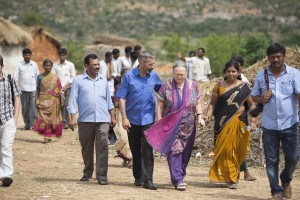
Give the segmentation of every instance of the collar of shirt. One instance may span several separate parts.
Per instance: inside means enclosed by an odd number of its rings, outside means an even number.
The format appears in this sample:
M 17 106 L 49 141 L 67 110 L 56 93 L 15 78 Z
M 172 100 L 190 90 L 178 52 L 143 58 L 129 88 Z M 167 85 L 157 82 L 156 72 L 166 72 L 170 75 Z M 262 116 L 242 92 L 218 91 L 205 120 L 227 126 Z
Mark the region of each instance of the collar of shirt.
M 82 76 L 83 79 L 88 79 L 93 80 L 97 81 L 95 80 L 103 79 L 103 75 L 99 73 L 97 75 L 96 79 L 93 79 L 90 77 L 89 76 L 86 71 Z
M 139 65 L 131 70 L 133 71 L 132 72 L 134 76 L 138 76 L 142 77 L 138 69 L 139 69 Z M 147 76 L 149 76 L 154 73 L 152 68 L 151 72 L 147 72 Z
M 31 59 L 29 63 L 26 63 L 23 59 L 21 62 L 22 65 L 33 65 L 33 61 L 32 63 Z
M 281 75 L 285 73 L 291 74 L 289 73 L 291 73 L 291 69 L 288 65 L 284 64 L 285 68 L 286 69 L 279 74 Z M 267 69 L 267 71 L 268 75 L 272 75 L 273 77 L 273 72 L 272 74 L 270 67 L 271 69 L 271 65 L 269 65 Z
M 8 74 L 2 73 L 2 78 L 0 80 L 4 80 L 3 79 L 5 80 L 8 76 Z

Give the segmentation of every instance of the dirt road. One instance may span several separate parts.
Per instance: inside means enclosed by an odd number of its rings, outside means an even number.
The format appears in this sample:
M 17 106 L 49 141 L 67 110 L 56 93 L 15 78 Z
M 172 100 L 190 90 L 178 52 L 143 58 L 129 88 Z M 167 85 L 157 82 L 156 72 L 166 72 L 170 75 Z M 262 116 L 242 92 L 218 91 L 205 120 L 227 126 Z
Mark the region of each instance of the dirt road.
M 19 199 L 54 199 L 70 199 L 74 200 L 97 199 L 174 199 L 238 199 L 242 200 L 247 199 L 255 200 L 270 199 L 269 187 L 267 177 L 264 169 L 250 168 L 251 172 L 259 179 L 251 183 L 240 179 L 238 190 L 230 190 L 226 188 L 214 187 L 208 182 L 208 175 L 209 163 L 192 158 L 190 165 L 188 166 L 186 180 L 188 186 L 185 192 L 176 191 L 170 183 L 168 167 L 165 158 L 157 156 L 155 162 L 154 181 L 159 188 L 157 191 L 151 191 L 140 188 L 134 187 L 132 173 L 130 169 L 122 167 L 120 158 L 114 158 L 115 152 L 110 146 L 109 169 L 108 175 L 109 181 L 109 185 L 105 186 L 98 185 L 95 179 L 85 182 L 78 181 L 82 175 L 83 166 L 77 132 L 64 131 L 63 136 L 60 141 L 44 144 L 41 143 L 43 138 L 32 131 L 24 131 L 18 130 L 14 145 L 14 165 L 15 169 L 14 182 L 10 188 L 0 187 L 0 199 L 6 199 L 10 200 Z M 292 184 L 293 190 L 293 199 L 300 199 L 300 174 L 298 169 Z

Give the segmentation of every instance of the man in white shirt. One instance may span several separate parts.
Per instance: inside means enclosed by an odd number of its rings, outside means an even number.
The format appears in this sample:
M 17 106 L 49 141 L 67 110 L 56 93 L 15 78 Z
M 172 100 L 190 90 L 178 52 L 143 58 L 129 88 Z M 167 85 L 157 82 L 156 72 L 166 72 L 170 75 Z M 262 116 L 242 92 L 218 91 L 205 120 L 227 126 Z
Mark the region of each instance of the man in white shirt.
M 139 52 L 134 51 L 130 52 L 130 57 L 132 64 L 131 68 L 133 68 L 138 67 L 139 63 L 138 58 L 139 54 L 137 53 Z
M 132 51 L 132 47 L 130 46 L 126 46 L 125 49 L 125 56 L 123 57 L 121 57 L 121 63 L 122 69 L 125 68 L 132 68 L 131 65 L 132 67 L 132 63 L 130 57 L 130 52 Z
M 24 130 L 29 130 L 31 129 L 35 119 L 36 115 L 35 101 L 36 91 L 36 82 L 39 71 L 37 64 L 33 61 L 31 60 L 32 52 L 29 48 L 24 48 L 26 49 L 23 49 L 22 53 L 24 60 L 19 63 L 16 67 L 15 72 L 15 78 L 22 92 L 20 96 L 21 98 L 22 114 L 24 122 L 25 123 Z
M 193 69 L 192 76 L 196 81 L 207 82 L 209 81 L 209 75 L 211 74 L 211 70 L 210 63 L 209 59 L 204 56 L 205 52 L 205 49 L 203 48 L 199 48 L 197 51 L 197 56 L 189 58 L 186 58 L 181 55 L 178 55 L 179 58 L 184 61 L 188 62 L 192 62 L 194 67 Z
M 187 62 L 187 69 L 188 67 L 187 72 L 187 79 L 191 79 L 190 80 L 194 79 L 193 76 L 193 72 L 194 66 L 192 60 L 191 62 Z M 191 58 L 196 56 L 196 52 L 194 51 L 190 51 L 189 53 L 189 57 Z
M 111 97 L 115 96 L 114 95 L 114 77 L 116 77 L 116 74 L 114 70 L 115 69 L 114 65 L 112 61 L 112 53 L 110 52 L 106 52 L 105 55 L 105 60 L 100 61 L 100 68 L 99 73 L 103 75 L 103 76 L 107 78 L 109 89 Z
M 68 103 L 69 101 L 70 93 L 70 89 L 73 78 L 76 76 L 75 65 L 71 62 L 67 60 L 66 61 L 67 55 L 67 51 L 65 48 L 61 48 L 58 53 L 60 61 L 56 63 L 53 66 L 52 71 L 57 75 L 61 82 L 62 86 L 62 92 L 64 95 L 64 102 L 65 102 L 62 108 L 62 113 L 63 127 L 68 130 L 68 124 L 70 120 L 69 118 L 69 114 L 67 108 Z
M 112 58 L 113 56 L 112 61 L 113 63 L 115 68 L 115 72 L 116 76 L 120 76 L 120 75 L 122 68 L 121 60 L 120 55 L 120 50 L 118 49 L 113 49 L 112 52 Z

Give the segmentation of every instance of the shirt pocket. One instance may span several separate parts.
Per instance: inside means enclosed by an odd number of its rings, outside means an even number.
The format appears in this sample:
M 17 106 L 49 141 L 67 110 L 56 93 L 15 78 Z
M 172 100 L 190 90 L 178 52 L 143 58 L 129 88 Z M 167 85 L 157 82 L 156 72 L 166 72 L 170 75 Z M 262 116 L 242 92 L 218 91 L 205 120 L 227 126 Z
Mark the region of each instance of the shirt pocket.
M 282 93 L 286 95 L 291 95 L 293 92 L 293 86 L 292 81 L 282 81 L 280 85 L 282 87 L 280 88 Z

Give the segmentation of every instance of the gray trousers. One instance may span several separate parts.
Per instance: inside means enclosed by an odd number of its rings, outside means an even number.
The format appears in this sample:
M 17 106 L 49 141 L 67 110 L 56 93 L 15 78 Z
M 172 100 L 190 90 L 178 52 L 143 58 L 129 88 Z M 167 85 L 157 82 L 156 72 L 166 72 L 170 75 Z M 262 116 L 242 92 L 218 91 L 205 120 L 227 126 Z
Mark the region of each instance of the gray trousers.
M 67 109 L 67 107 L 69 102 L 70 92 L 71 89 L 69 88 L 65 91 L 64 96 L 64 104 L 62 108 L 62 119 L 63 125 L 68 124 L 70 120 L 69 119 L 69 113 Z
M 36 117 L 36 112 L 35 101 L 36 91 L 26 92 L 28 91 L 22 91 L 22 94 L 20 95 L 22 110 L 22 114 L 25 126 L 25 128 L 31 128 L 33 124 Z
M 85 122 L 79 122 L 78 125 L 79 136 L 79 140 L 81 144 L 82 150 L 82 154 L 84 165 L 83 176 L 91 178 L 93 174 L 94 168 L 94 147 L 96 151 L 96 179 L 99 181 L 103 180 L 107 180 L 108 162 L 108 137 L 109 123 L 105 122 L 101 123 Z

